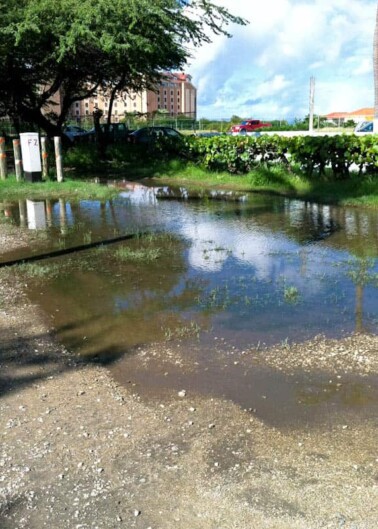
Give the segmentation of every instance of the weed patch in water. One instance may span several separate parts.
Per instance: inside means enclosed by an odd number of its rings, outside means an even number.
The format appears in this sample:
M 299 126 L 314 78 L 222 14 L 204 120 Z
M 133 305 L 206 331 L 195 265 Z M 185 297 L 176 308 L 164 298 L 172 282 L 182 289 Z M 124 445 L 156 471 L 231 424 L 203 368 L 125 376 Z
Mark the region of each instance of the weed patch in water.
M 148 248 L 132 249 L 128 247 L 123 247 L 116 250 L 115 255 L 118 259 L 128 261 L 138 261 L 149 262 L 153 261 L 157 259 L 161 256 L 162 252 L 160 248 Z
M 32 279 L 50 279 L 58 277 L 62 272 L 62 267 L 60 264 L 54 263 L 43 264 L 39 263 L 20 264 L 16 269 L 18 273 L 25 277 Z
M 173 328 L 166 327 L 168 328 L 161 328 L 163 329 L 166 340 L 182 339 L 195 336 L 195 337 L 199 338 L 200 330 L 201 332 L 201 328 L 196 322 L 192 321 L 188 324 L 190 325 L 185 325 L 171 329 Z
M 288 286 L 284 288 L 284 298 L 286 302 L 291 303 L 297 303 L 299 299 L 299 292 L 297 287 L 293 286 Z

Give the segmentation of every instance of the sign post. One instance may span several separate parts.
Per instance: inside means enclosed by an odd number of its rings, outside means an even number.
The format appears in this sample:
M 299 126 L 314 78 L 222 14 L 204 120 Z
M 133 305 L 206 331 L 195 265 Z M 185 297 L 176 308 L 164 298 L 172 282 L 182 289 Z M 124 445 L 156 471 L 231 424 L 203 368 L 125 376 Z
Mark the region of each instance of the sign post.
M 39 133 L 21 133 L 20 135 L 22 158 L 23 167 L 24 171 L 25 179 L 30 182 L 35 182 L 42 181 L 42 174 L 41 161 L 39 137 Z

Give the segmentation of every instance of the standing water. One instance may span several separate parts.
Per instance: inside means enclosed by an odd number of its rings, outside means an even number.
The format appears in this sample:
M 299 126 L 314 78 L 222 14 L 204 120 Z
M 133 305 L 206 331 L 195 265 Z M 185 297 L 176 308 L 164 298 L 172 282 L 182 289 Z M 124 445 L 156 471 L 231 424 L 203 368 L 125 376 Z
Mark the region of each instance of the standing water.
M 308 410 L 294 404 L 293 381 L 264 366 L 241 370 L 235 360 L 233 370 L 225 369 L 235 355 L 251 348 L 258 350 L 271 345 L 305 341 L 319 334 L 337 338 L 356 332 L 376 333 L 378 329 L 378 266 L 378 215 L 374 212 L 314 204 L 278 197 L 256 195 L 212 194 L 193 198 L 184 190 L 176 191 L 133 185 L 123 191 L 117 199 L 103 203 L 92 201 L 68 204 L 64 200 L 9 204 L 2 208 L 14 222 L 34 230 L 33 248 L 1 254 L 4 261 L 105 240 L 125 234 L 149 233 L 132 240 L 66 255 L 21 268 L 29 277 L 29 293 L 46 311 L 63 342 L 89 359 L 109 363 L 117 361 L 113 375 L 123 383 L 134 381 L 140 393 L 162 391 L 183 387 L 231 398 L 247 408 L 257 403 L 265 418 L 280 422 L 292 415 L 308 417 Z M 275 411 L 275 402 L 288 401 L 287 414 Z M 294 384 L 308 386 L 309 382 L 303 374 L 298 374 Z M 266 405 L 260 397 L 270 387 L 271 397 Z M 376 399 L 376 390 L 370 390 L 366 403 Z M 167 371 L 164 354 L 172 357 Z M 320 375 L 317 384 L 324 383 Z

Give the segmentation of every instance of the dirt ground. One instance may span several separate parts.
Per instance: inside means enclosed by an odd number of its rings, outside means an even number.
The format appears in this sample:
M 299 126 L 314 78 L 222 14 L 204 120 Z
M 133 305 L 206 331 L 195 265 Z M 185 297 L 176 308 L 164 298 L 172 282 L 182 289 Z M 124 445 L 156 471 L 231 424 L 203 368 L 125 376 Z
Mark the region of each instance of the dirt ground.
M 375 420 L 352 416 L 347 422 L 288 429 L 273 427 L 230 401 L 177 391 L 167 399 L 142 399 L 132 386 L 122 387 L 116 384 L 105 366 L 86 364 L 59 344 L 43 313 L 25 297 L 22 284 L 0 280 L 0 436 L 0 529 L 95 529 L 127 528 L 148 529 L 378 529 L 378 459 L 377 424 Z M 319 339 L 291 348 L 282 361 L 282 348 L 266 351 L 265 361 L 274 368 L 290 372 L 296 369 L 353 372 L 364 376 L 377 374 L 378 337 L 361 335 L 340 341 Z M 2 240 L 0 231 L 0 245 L 16 243 L 9 233 Z

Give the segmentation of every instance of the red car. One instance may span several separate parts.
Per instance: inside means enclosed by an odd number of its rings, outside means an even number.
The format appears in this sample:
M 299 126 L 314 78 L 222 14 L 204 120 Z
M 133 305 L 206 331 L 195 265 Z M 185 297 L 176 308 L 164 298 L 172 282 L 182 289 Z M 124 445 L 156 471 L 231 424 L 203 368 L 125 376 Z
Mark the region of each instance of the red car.
M 252 132 L 265 127 L 272 127 L 271 123 L 267 123 L 259 120 L 250 119 L 243 121 L 237 125 L 233 125 L 231 128 L 231 132 L 234 133 L 241 134 L 245 134 L 249 132 Z

